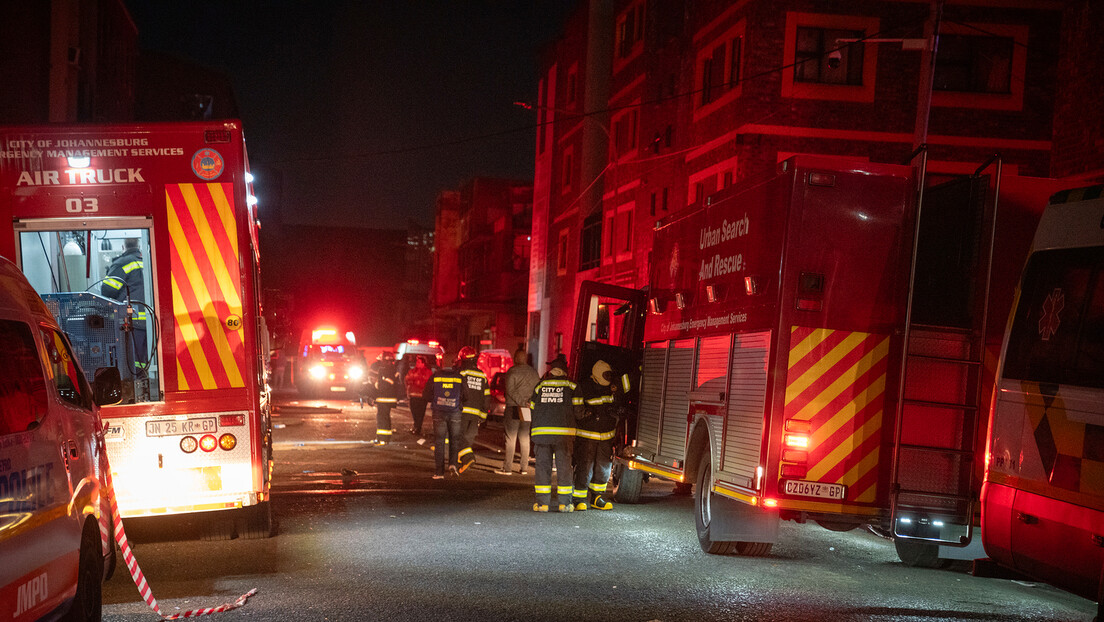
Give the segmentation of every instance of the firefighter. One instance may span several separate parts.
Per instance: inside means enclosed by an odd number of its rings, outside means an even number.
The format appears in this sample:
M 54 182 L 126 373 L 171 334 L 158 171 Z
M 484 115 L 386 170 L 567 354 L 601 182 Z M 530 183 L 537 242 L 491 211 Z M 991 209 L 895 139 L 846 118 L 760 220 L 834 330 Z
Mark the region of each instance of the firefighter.
M 613 373 L 609 364 L 603 360 L 598 360 L 591 368 L 589 377 L 581 382 L 579 391 L 583 401 L 583 415 L 578 419 L 573 451 L 574 469 L 574 482 L 573 501 L 575 511 L 585 511 L 588 507 L 600 510 L 612 510 L 612 503 L 603 498 L 611 472 L 613 446 L 618 420 L 614 403 L 616 386 L 613 382 Z
M 567 376 L 567 360 L 561 354 L 547 364 L 551 367 L 535 388 L 529 404 L 531 411 L 531 436 L 536 459 L 534 479 L 536 499 L 532 510 L 536 512 L 548 512 L 551 501 L 553 467 L 557 473 L 557 492 L 558 508 L 560 512 L 572 512 L 574 508 L 572 501 L 572 474 L 569 442 L 575 434 L 576 409 L 582 406 L 582 398 L 575 395 L 577 387 Z
M 408 397 L 409 405 L 413 420 L 413 426 L 410 431 L 419 438 L 418 442 L 422 444 L 423 424 L 427 403 L 423 396 L 424 388 L 433 373 L 424 356 L 418 355 L 415 359 L 415 364 L 406 372 L 404 380 Z
M 462 473 L 477 461 L 473 448 L 479 426 L 487 419 L 490 403 L 490 390 L 488 378 L 477 366 L 477 351 L 469 346 L 464 346 L 458 354 L 457 365 L 460 375 L 465 379 L 462 403 L 462 424 L 463 444 L 458 455 L 460 463 L 459 472 Z
M 375 403 L 377 411 L 377 426 L 375 444 L 383 446 L 389 442 L 392 434 L 391 409 L 397 404 L 400 388 L 394 353 L 386 350 L 382 355 L 378 379 L 376 383 L 376 394 Z
M 148 365 L 146 326 L 146 310 L 144 290 L 144 262 L 137 238 L 125 238 L 124 243 L 124 251 L 113 260 L 101 285 L 101 295 L 127 304 L 129 311 L 133 309 L 129 328 L 125 328 L 130 343 L 126 353 L 131 357 L 132 375 L 138 376 L 144 373 Z
M 447 471 L 453 475 L 458 475 L 458 450 L 463 443 L 461 431 L 462 409 L 462 399 L 464 379 L 454 368 L 436 370 L 424 387 L 422 396 L 429 405 L 432 414 L 435 437 L 434 453 L 435 457 L 435 472 L 432 479 L 443 479 L 446 471 L 446 446 L 448 453 Z

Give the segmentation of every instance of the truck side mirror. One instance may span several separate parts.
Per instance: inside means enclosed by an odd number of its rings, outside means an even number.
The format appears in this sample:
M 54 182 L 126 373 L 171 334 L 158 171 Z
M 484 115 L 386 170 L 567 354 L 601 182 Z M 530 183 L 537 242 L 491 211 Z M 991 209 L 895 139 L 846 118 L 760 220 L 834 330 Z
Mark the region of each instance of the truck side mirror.
M 102 367 L 95 370 L 93 385 L 93 397 L 96 404 L 102 406 L 116 404 L 122 400 L 122 383 L 119 370 L 115 367 Z

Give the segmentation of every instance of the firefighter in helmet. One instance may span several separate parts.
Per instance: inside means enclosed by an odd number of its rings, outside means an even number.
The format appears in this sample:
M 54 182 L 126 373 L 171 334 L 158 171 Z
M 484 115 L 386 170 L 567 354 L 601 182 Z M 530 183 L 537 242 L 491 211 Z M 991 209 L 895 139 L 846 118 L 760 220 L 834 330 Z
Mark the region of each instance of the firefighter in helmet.
M 573 451 L 574 469 L 574 489 L 573 494 L 574 510 L 581 511 L 591 508 L 602 510 L 612 510 L 612 503 L 603 498 L 611 471 L 614 438 L 618 422 L 615 406 L 613 372 L 608 362 L 599 359 L 592 367 L 588 378 L 580 382 L 580 392 L 583 402 L 583 415 L 578 419 Z
M 487 419 L 490 403 L 490 386 L 486 376 L 477 366 L 477 351 L 470 346 L 465 346 L 459 351 L 456 366 L 464 382 L 462 402 L 462 434 L 464 442 L 459 451 L 458 458 L 460 463 L 459 470 L 462 473 L 476 461 L 473 447 L 479 426 Z
M 377 424 L 375 444 L 380 445 L 385 445 L 390 441 L 392 433 L 391 410 L 397 403 L 401 388 L 394 353 L 386 350 L 381 356 L 381 364 L 377 381 L 375 403 L 377 411 Z
M 547 364 L 551 367 L 535 388 L 529 404 L 531 411 L 531 436 L 536 461 L 534 478 L 536 501 L 533 506 L 534 512 L 548 512 L 551 501 L 553 467 L 557 473 L 557 498 L 559 512 L 572 512 L 574 508 L 572 500 L 572 473 L 569 442 L 575 434 L 576 410 L 582 406 L 582 398 L 576 395 L 577 385 L 567 377 L 567 360 L 561 354 Z
M 133 310 L 127 336 L 128 340 L 132 340 L 127 346 L 127 354 L 131 359 L 131 373 L 135 376 L 143 375 L 148 365 L 147 339 L 146 332 L 146 310 L 144 288 L 144 262 L 137 238 L 125 238 L 123 252 L 113 260 L 101 285 L 101 295 L 125 303 Z

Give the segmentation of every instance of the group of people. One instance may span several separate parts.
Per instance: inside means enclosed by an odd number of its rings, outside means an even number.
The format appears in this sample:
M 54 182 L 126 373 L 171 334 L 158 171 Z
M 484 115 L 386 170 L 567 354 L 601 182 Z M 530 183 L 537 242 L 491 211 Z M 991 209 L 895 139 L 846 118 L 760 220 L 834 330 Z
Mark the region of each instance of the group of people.
M 560 512 L 612 509 L 612 503 L 604 498 L 611 471 L 619 403 L 629 388 L 627 375 L 615 382 L 613 369 L 606 361 L 598 360 L 578 384 L 568 378 L 568 364 L 562 353 L 548 363 L 548 372 L 541 378 L 523 349 L 514 353 L 514 365 L 505 372 L 503 422 L 506 436 L 504 463 L 498 474 L 512 475 L 515 449 L 519 449 L 520 474 L 527 474 L 531 441 L 535 457 L 534 488 L 536 496 L 533 511 L 547 513 L 552 505 L 552 472 L 556 472 L 556 504 Z M 427 407 L 433 415 L 435 466 L 433 479 L 444 479 L 446 473 L 457 476 L 476 462 L 473 446 L 479 426 L 487 419 L 491 404 L 490 384 L 486 375 L 477 367 L 477 350 L 466 346 L 460 350 L 454 367 L 435 370 L 423 357 L 418 357 L 403 378 L 413 420 L 412 434 L 421 438 Z M 377 426 L 375 445 L 387 445 L 392 434 L 390 414 L 402 391 L 393 353 L 384 352 L 371 373 L 376 390 Z

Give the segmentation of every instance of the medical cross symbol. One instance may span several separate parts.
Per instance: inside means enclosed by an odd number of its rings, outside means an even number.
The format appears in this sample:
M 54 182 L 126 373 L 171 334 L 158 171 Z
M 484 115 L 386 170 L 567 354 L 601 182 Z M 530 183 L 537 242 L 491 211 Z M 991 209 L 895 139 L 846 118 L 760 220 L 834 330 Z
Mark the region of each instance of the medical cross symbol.
M 1043 341 L 1048 341 L 1050 337 L 1056 334 L 1061 321 L 1058 314 L 1064 309 L 1064 294 L 1060 288 L 1055 288 L 1043 303 L 1042 315 L 1039 321 L 1039 332 Z

